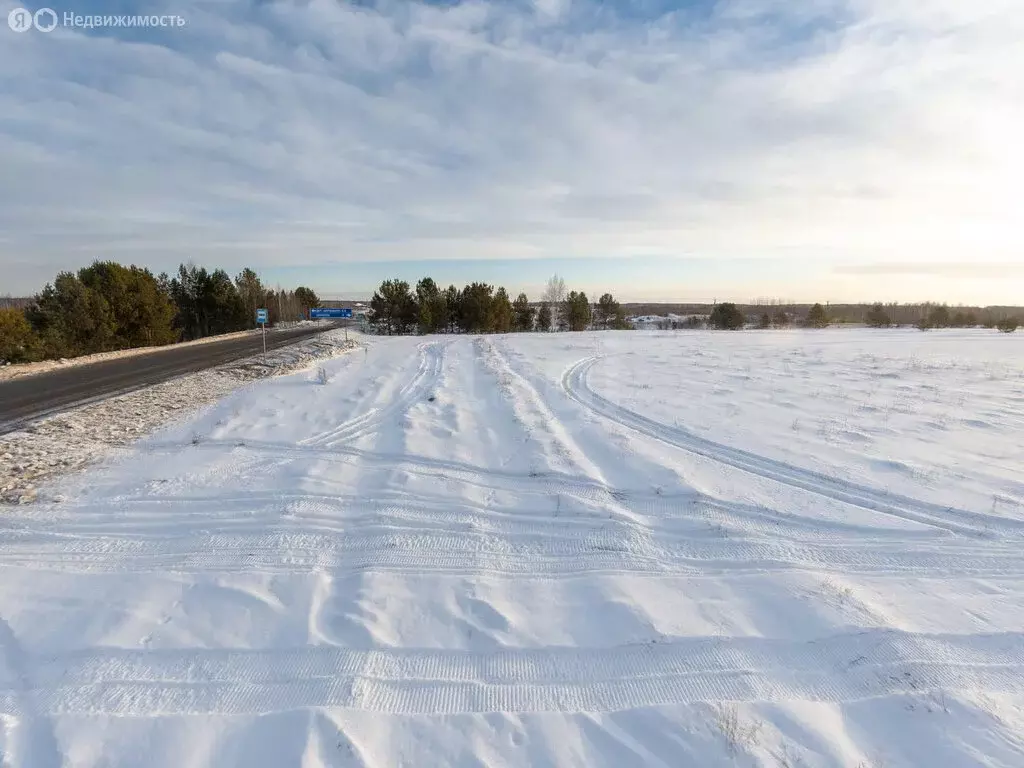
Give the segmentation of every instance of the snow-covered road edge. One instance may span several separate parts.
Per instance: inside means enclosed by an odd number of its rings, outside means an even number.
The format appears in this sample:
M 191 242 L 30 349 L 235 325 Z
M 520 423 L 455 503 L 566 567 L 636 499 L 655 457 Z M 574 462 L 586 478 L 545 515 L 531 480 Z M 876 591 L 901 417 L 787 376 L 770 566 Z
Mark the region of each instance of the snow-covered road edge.
M 79 470 L 134 442 L 167 423 L 211 405 L 248 382 L 301 371 L 320 361 L 335 357 L 359 346 L 358 340 L 346 340 L 345 330 L 339 329 L 269 352 L 265 359 L 262 355 L 173 379 L 163 383 L 85 405 L 35 422 L 24 430 L 0 437 L 0 503 L 29 503 L 40 498 L 39 483 Z

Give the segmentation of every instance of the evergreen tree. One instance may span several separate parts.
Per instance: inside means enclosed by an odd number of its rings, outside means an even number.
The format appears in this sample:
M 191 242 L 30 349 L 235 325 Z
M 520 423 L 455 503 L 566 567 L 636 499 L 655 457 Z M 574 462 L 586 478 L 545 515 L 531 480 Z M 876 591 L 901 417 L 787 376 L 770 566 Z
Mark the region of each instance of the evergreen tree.
M 446 329 L 448 325 L 448 304 L 446 295 L 442 293 L 432 278 L 426 277 L 417 282 L 416 294 L 419 311 L 419 333 L 437 333 Z
M 948 307 L 944 305 L 939 305 L 932 308 L 928 315 L 927 321 L 930 328 L 948 328 L 951 324 L 951 319 Z
M 244 309 L 245 315 L 247 319 L 245 327 L 252 328 L 256 327 L 255 315 L 258 308 L 266 308 L 267 290 L 255 271 L 246 266 L 235 278 L 235 285 Z
M 828 326 L 830 321 L 825 308 L 819 303 L 815 303 L 809 311 L 806 320 L 806 325 L 810 328 L 824 328 Z
M 759 321 L 758 327 L 761 329 L 768 329 L 772 327 L 772 320 L 771 316 L 768 312 L 764 312 Z
M 461 321 L 461 294 L 455 285 L 450 285 L 446 290 L 444 294 L 447 322 L 447 328 L 449 332 L 454 333 L 459 329 Z
M 109 341 L 109 348 L 118 349 L 172 343 L 176 338 L 173 323 L 175 309 L 169 295 L 162 290 L 159 283 L 149 270 L 134 266 L 126 267 L 114 262 L 97 262 L 79 271 L 78 278 L 83 285 L 103 298 L 109 310 L 114 333 Z
M 218 269 L 210 273 L 203 289 L 201 302 L 207 323 L 207 331 L 205 335 L 214 335 L 243 330 L 251 326 L 246 313 L 246 309 L 234 283 L 224 269 Z M 277 308 L 272 305 L 271 309 Z
M 305 286 L 301 286 L 295 289 L 293 296 L 303 314 L 308 317 L 308 313 L 310 309 L 321 307 L 321 301 L 315 292 L 311 289 Z
M 743 314 L 734 303 L 729 302 L 725 302 L 720 304 L 715 305 L 709 318 L 709 325 L 714 328 L 721 330 L 733 330 L 742 329 L 745 324 L 745 318 Z
M 772 315 L 772 326 L 779 328 L 784 328 L 789 326 L 790 322 L 790 318 L 785 311 L 779 309 Z
M 475 282 L 463 288 L 460 299 L 460 327 L 463 332 L 472 333 L 484 333 L 490 330 L 490 324 L 491 318 L 490 311 L 493 298 L 493 287 L 487 284 Z
M 520 332 L 527 332 L 533 330 L 536 310 L 530 306 L 528 298 L 525 293 L 520 293 L 513 303 L 513 329 Z
M 605 293 L 599 299 L 594 311 L 594 321 L 595 327 L 602 329 L 623 329 L 627 327 L 624 311 L 621 306 L 610 293 Z
M 892 326 L 892 320 L 881 303 L 875 303 L 865 316 L 865 321 L 868 326 L 874 328 L 887 328 Z
M 370 300 L 370 323 L 389 335 L 407 333 L 418 321 L 418 309 L 416 301 L 411 292 L 408 282 L 397 279 L 384 281 Z
M 513 308 L 505 287 L 499 287 L 491 301 L 488 312 L 488 331 L 499 333 L 509 333 L 512 329 L 514 316 Z
M 550 331 L 552 324 L 552 314 L 550 306 L 548 302 L 543 302 L 539 308 L 537 314 L 537 331 L 546 332 Z
M 69 272 L 62 272 L 36 296 L 25 314 L 35 332 L 39 335 L 42 355 L 46 358 L 71 357 L 114 349 L 115 324 L 108 305 L 101 295 L 83 284 L 75 275 Z
M 559 321 L 568 331 L 582 331 L 588 328 L 592 319 L 592 309 L 584 292 L 570 291 L 563 303 L 559 315 Z

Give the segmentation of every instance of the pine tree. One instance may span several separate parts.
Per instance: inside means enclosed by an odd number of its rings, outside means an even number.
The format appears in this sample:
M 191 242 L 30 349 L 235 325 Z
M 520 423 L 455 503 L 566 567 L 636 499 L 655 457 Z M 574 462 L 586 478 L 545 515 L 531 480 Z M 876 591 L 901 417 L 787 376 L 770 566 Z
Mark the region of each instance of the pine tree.
M 605 293 L 599 299 L 594 311 L 594 323 L 597 328 L 604 329 L 623 329 L 627 327 L 625 317 L 625 313 L 621 306 L 610 293 Z
M 825 308 L 819 303 L 815 303 L 809 311 L 806 320 L 806 325 L 810 328 L 826 328 L 829 324 L 829 319 Z
M 951 324 L 951 319 L 948 307 L 944 305 L 939 305 L 932 308 L 928 315 L 928 325 L 932 328 L 948 328 Z
M 537 314 L 537 330 L 543 332 L 547 332 L 551 330 L 552 322 L 552 315 L 551 308 L 548 302 L 543 302 L 539 308 Z
M 450 285 L 444 292 L 445 307 L 447 322 L 447 330 L 451 333 L 456 332 L 460 326 L 461 320 L 461 295 L 458 289 L 454 285 Z
M 406 333 L 416 324 L 418 317 L 418 307 L 415 299 L 411 293 L 408 282 L 397 279 L 384 281 L 370 300 L 370 322 L 389 335 Z
M 515 331 L 522 332 L 532 331 L 533 329 L 536 310 L 530 306 L 528 298 L 525 293 L 520 293 L 513 303 L 513 326 Z
M 242 302 L 247 320 L 246 327 L 252 328 L 256 327 L 256 309 L 263 308 L 266 301 L 267 290 L 258 275 L 253 269 L 246 267 L 235 277 L 235 286 Z
M 447 328 L 448 322 L 448 308 L 447 295 L 443 294 L 432 278 L 426 277 L 418 282 L 416 288 L 416 297 L 419 310 L 418 324 L 420 333 L 438 333 Z
M 475 282 L 463 288 L 460 301 L 460 327 L 463 332 L 472 333 L 483 333 L 489 331 L 490 313 L 490 307 L 493 296 L 493 287 L 487 284 Z
M 507 333 L 512 330 L 513 322 L 513 308 L 505 287 L 499 287 L 492 299 L 488 311 L 488 330 L 497 333 Z
M 772 324 L 772 319 L 770 313 L 764 312 L 760 318 L 758 327 L 761 329 L 767 329 L 771 328 Z
M 307 316 L 310 309 L 321 307 L 321 301 L 315 292 L 311 289 L 304 286 L 300 286 L 294 290 L 294 298 L 303 314 Z
M 115 328 L 110 309 L 103 297 L 82 283 L 77 276 L 69 272 L 62 272 L 36 296 L 25 314 L 35 332 L 39 335 L 43 356 L 47 358 L 70 357 L 113 349 Z
M 559 315 L 559 320 L 568 331 L 582 331 L 587 329 L 592 319 L 592 310 L 585 293 L 581 292 L 571 291 L 563 302 Z
M 735 330 L 742 329 L 745 324 L 745 318 L 743 314 L 734 303 L 728 302 L 715 305 L 709 318 L 709 325 L 714 328 L 721 330 Z

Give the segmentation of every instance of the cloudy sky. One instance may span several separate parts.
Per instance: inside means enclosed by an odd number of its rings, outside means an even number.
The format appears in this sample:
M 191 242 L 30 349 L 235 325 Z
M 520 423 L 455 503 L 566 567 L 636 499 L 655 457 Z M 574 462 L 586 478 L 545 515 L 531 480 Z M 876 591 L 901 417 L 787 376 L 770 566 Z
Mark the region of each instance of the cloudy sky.
M 551 272 L 563 274 L 570 286 L 636 300 L 778 297 L 838 301 L 868 299 L 1024 304 L 1024 4 L 1019 0 L 721 0 L 382 2 L 186 0 L 166 2 L 54 0 L 50 8 L 76 14 L 174 14 L 187 20 L 184 28 L 12 30 L 0 26 L 0 294 L 35 292 L 57 272 L 107 258 L 169 271 L 187 259 L 233 272 L 252 264 L 271 282 L 311 284 L 325 295 L 363 295 L 385 277 L 431 274 L 443 283 L 481 279 L 536 293 Z M 4 18 L 17 5 L 0 0 Z

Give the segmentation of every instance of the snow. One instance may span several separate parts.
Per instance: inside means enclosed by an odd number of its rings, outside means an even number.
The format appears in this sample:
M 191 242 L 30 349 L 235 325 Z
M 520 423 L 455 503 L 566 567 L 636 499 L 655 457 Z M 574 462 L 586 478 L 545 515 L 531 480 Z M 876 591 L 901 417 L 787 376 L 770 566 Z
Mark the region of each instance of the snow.
M 78 470 L 102 457 L 119 452 L 142 436 L 165 423 L 218 400 L 247 382 L 306 368 L 316 361 L 338 355 L 356 346 L 343 338 L 344 330 L 335 330 L 271 351 L 265 356 L 240 360 L 215 368 L 184 376 L 116 397 L 111 397 L 35 422 L 24 430 L 0 436 L 0 503 L 30 503 L 37 500 L 39 492 L 37 485 L 46 479 Z
M 326 384 L 310 371 L 254 382 L 93 467 L 44 487 L 68 500 L 7 508 L 0 522 L 0 750 L 12 766 L 545 766 L 1019 766 L 1024 764 L 1024 493 L 1019 435 L 1024 413 L 1024 343 L 992 332 L 827 331 L 539 334 L 483 337 L 368 338 L 363 349 L 325 362 Z

